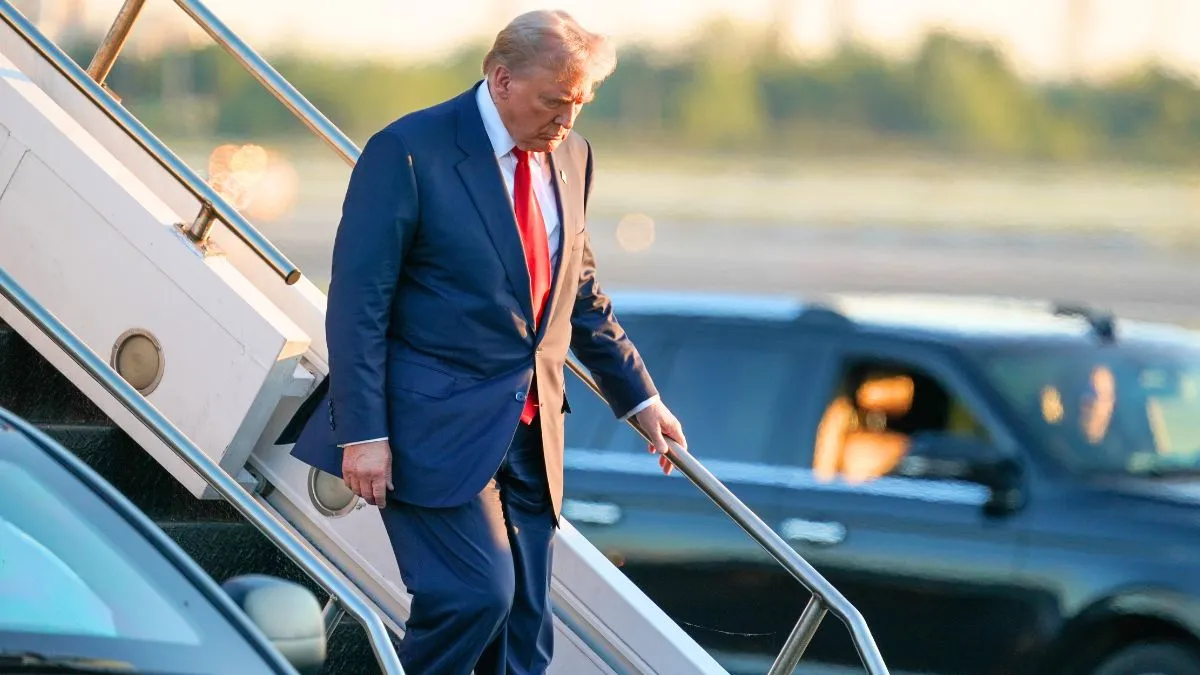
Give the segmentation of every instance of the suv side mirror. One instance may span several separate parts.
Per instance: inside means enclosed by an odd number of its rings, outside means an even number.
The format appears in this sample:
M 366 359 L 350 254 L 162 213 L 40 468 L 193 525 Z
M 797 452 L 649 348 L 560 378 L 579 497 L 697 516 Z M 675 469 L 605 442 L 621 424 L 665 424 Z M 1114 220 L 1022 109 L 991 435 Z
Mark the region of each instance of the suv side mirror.
M 978 439 L 954 434 L 925 432 L 912 435 L 910 448 L 896 470 L 900 476 L 968 481 L 988 487 L 993 495 L 985 507 L 989 512 L 1008 512 L 1020 507 L 1024 497 L 1020 484 L 1020 466 L 1015 460 L 988 443 Z
M 304 586 L 275 577 L 262 575 L 244 575 L 229 579 L 221 586 L 225 591 L 293 667 L 302 675 L 317 675 L 323 667 L 327 650 L 327 639 L 322 608 L 315 595 Z

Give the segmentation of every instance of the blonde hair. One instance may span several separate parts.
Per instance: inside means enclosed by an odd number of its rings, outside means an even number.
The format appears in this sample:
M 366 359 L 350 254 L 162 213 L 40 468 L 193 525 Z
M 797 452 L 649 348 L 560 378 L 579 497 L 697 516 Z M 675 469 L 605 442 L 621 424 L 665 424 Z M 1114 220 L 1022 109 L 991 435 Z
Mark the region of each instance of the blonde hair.
M 489 75 L 496 65 L 503 65 L 515 73 L 527 72 L 531 67 L 542 66 L 564 75 L 585 71 L 590 80 L 596 85 L 615 71 L 616 59 L 615 48 L 606 36 L 585 30 L 568 12 L 560 10 L 535 10 L 518 16 L 498 33 L 492 46 L 484 58 L 482 68 L 485 76 Z

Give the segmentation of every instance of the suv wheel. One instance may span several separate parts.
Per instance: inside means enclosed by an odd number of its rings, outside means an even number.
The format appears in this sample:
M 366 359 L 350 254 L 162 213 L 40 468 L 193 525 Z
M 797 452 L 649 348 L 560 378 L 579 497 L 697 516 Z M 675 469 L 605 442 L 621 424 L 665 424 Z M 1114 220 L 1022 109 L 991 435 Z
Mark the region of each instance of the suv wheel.
M 1200 656 L 1194 650 L 1179 644 L 1171 643 L 1141 643 L 1123 649 L 1108 658 L 1094 671 L 1092 675 L 1200 675 Z

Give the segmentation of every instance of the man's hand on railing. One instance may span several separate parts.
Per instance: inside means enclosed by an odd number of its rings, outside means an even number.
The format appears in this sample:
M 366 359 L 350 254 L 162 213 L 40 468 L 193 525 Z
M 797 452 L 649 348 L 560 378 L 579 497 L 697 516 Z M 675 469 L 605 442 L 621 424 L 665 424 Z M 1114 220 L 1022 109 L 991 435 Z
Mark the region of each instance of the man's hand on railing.
M 687 446 L 681 423 L 661 401 L 656 401 L 635 415 L 637 422 L 650 438 L 651 442 L 648 446 L 649 453 L 659 453 L 659 463 L 664 475 L 669 475 L 673 469 L 673 465 L 668 457 L 669 449 L 667 439 L 673 440 L 686 450 Z

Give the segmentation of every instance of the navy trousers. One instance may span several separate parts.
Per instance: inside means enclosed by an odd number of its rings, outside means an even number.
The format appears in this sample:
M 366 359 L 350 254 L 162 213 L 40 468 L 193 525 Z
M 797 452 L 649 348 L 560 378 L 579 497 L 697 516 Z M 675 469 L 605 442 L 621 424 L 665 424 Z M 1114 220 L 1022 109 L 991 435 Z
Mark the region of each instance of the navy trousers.
M 554 523 L 537 420 L 519 427 L 501 467 L 485 489 L 466 505 L 450 508 L 424 508 L 392 501 L 381 512 L 404 582 L 413 597 L 411 612 L 398 651 L 405 672 L 433 675 L 539 675 L 545 672 L 552 658 L 553 632 L 549 591 Z

